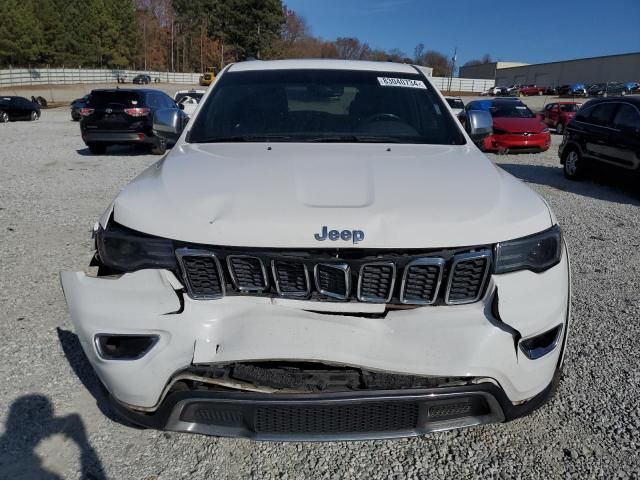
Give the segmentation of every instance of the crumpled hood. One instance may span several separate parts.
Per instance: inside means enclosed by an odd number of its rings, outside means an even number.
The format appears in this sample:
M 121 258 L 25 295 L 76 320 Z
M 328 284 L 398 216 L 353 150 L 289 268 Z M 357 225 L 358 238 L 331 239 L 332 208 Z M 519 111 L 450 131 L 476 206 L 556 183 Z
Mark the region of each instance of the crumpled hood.
M 493 125 L 494 129 L 500 129 L 512 133 L 521 133 L 525 132 L 540 133 L 546 126 L 537 118 L 517 118 L 495 117 L 493 119 Z
M 525 185 L 495 166 L 473 146 L 279 143 L 185 144 L 177 146 L 169 155 L 148 169 L 128 185 L 114 201 L 114 220 L 128 227 L 149 234 L 190 242 L 226 246 L 309 248 L 431 248 L 478 245 L 516 238 L 551 227 L 550 212 L 542 199 Z M 352 240 L 316 240 L 315 233 L 321 234 L 324 226 L 331 230 L 364 231 L 364 239 L 355 245 Z

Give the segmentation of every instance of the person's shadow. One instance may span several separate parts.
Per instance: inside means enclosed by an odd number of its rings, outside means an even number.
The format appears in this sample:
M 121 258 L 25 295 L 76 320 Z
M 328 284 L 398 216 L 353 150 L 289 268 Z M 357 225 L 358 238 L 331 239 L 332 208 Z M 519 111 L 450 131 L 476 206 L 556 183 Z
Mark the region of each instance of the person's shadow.
M 56 474 L 43 468 L 41 460 L 35 453 L 35 449 L 40 442 L 53 435 L 60 434 L 74 442 L 80 450 L 81 479 L 100 480 L 106 479 L 101 462 L 95 451 L 89 442 L 84 425 L 79 415 L 73 414 L 62 417 L 54 417 L 53 406 L 48 398 L 39 394 L 21 396 L 11 404 L 5 425 L 5 432 L 0 438 L 0 479 L 26 479 L 33 480 L 62 478 Z

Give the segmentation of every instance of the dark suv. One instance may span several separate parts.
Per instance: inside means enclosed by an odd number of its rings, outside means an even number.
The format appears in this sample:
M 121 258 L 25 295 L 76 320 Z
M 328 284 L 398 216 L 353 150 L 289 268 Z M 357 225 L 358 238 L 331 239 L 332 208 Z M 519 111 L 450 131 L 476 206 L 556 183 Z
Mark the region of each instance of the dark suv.
M 174 143 L 176 139 L 158 135 L 153 128 L 153 118 L 158 111 L 167 110 L 174 110 L 175 114 L 186 121 L 186 116 L 171 97 L 158 90 L 150 89 L 101 89 L 92 91 L 85 107 L 81 109 L 82 118 L 80 125 L 83 140 L 91 152 L 95 154 L 105 153 L 107 146 L 118 144 L 139 144 L 148 145 L 154 154 L 164 154 L 169 143 Z
M 566 128 L 562 143 L 559 148 L 559 155 L 564 168 L 565 177 L 572 179 L 578 179 L 582 177 L 588 164 L 594 162 L 609 164 L 629 170 L 640 171 L 640 98 L 626 97 L 611 97 L 589 101 L 581 108 Z

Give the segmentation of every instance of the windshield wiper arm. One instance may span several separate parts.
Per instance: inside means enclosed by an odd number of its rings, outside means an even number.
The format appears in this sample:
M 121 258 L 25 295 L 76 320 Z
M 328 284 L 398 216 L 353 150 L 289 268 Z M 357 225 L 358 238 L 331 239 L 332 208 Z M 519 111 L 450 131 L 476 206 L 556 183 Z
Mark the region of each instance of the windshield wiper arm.
M 234 135 L 230 136 L 223 136 L 192 139 L 190 143 L 224 143 L 247 142 L 257 142 L 280 141 L 291 141 L 296 140 L 292 137 L 283 135 Z
M 378 136 L 356 135 L 341 135 L 337 136 L 329 136 L 306 139 L 303 141 L 309 142 L 320 143 L 324 142 L 329 143 L 338 143 L 342 142 L 349 143 L 401 143 L 401 139 L 394 137 Z

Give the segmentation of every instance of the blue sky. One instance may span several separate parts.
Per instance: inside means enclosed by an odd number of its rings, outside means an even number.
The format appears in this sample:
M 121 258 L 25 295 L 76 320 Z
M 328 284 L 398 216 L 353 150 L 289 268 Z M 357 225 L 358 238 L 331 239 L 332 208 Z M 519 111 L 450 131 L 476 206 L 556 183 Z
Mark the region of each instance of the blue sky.
M 283 0 L 287 6 L 305 17 L 314 34 L 330 41 L 340 36 L 354 36 L 376 48 L 389 49 L 398 48 L 413 57 L 414 46 L 422 41 L 427 49 L 435 49 L 450 56 L 458 46 L 458 65 L 489 52 L 494 59 L 533 63 L 640 51 L 640 0 L 529 0 L 525 2 L 513 0 L 314 0 Z

